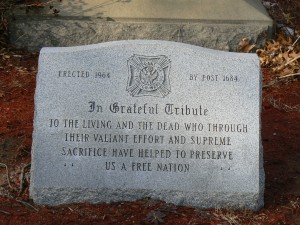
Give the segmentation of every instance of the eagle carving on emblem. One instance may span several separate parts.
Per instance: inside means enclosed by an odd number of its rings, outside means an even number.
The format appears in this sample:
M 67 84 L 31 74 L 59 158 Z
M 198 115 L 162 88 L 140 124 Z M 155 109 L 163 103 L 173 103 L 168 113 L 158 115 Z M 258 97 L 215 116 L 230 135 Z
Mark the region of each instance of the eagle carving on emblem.
M 171 90 L 169 78 L 170 67 L 171 61 L 167 57 L 163 55 L 157 56 L 152 56 L 134 55 L 129 58 L 127 63 L 128 67 L 128 72 L 129 76 L 127 86 L 127 90 L 131 96 L 135 97 L 144 96 L 164 97 L 169 94 Z

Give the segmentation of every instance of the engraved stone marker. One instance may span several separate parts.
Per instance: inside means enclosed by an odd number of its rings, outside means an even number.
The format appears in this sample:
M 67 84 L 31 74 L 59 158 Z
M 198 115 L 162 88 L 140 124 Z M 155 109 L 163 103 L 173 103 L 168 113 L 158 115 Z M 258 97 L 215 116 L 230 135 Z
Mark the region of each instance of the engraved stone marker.
M 146 197 L 156 198 L 179 205 L 188 205 L 205 208 L 220 207 L 247 208 L 257 210 L 263 206 L 264 175 L 260 134 L 261 88 L 261 77 L 258 57 L 254 54 L 230 53 L 207 49 L 180 43 L 161 41 L 120 41 L 87 46 L 60 48 L 43 48 L 40 54 L 35 101 L 35 111 L 30 195 L 37 204 L 55 205 L 74 202 L 94 202 L 128 201 Z

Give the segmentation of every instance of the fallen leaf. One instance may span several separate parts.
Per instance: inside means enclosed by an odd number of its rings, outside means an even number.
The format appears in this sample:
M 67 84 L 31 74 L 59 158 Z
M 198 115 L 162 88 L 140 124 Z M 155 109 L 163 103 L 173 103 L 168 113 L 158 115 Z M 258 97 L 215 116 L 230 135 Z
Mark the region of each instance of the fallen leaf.
M 239 52 L 243 52 L 248 53 L 255 47 L 255 44 L 250 44 L 251 40 L 248 38 L 243 38 L 239 43 L 239 49 L 238 47 Z

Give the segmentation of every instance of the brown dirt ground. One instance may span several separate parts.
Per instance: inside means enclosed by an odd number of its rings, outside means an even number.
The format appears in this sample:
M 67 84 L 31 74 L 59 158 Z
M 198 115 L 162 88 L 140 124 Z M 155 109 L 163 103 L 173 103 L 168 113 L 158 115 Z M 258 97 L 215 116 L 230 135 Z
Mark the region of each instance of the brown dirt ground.
M 300 81 L 294 80 L 284 81 L 263 89 L 262 127 L 262 137 L 264 149 L 264 165 L 266 174 L 265 207 L 257 213 L 244 210 L 215 209 L 203 210 L 187 207 L 182 207 L 170 205 L 163 202 L 149 199 L 143 199 L 133 202 L 122 202 L 107 204 L 75 204 L 52 207 L 37 206 L 28 198 L 29 174 L 29 169 L 32 134 L 32 124 L 33 120 L 35 80 L 37 71 L 37 60 L 38 54 L 12 50 L 8 52 L 2 52 L 0 56 L 0 161 L 0 200 L 0 224 L 141 224 L 186 224 L 190 225 L 203 224 L 215 225 L 228 224 L 268 224 L 293 225 L 300 224 L 300 91 Z M 263 69 L 264 84 L 273 79 L 269 69 Z M 4 164 L 8 167 L 10 185 L 8 182 L 7 173 Z

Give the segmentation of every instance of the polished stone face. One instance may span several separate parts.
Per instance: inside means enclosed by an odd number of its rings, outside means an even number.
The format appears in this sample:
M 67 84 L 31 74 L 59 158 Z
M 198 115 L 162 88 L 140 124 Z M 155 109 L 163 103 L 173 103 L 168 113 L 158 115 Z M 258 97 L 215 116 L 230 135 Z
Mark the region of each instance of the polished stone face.
M 67 48 L 43 48 L 40 54 L 35 101 L 35 111 L 30 195 L 37 204 L 55 205 L 74 202 L 104 202 L 133 200 L 145 197 L 150 197 L 181 205 L 188 205 L 205 208 L 220 207 L 248 208 L 256 210 L 263 206 L 264 173 L 262 162 L 262 151 L 260 135 L 261 85 L 259 60 L 255 54 L 228 53 L 175 42 L 155 41 L 120 41 L 87 46 Z

